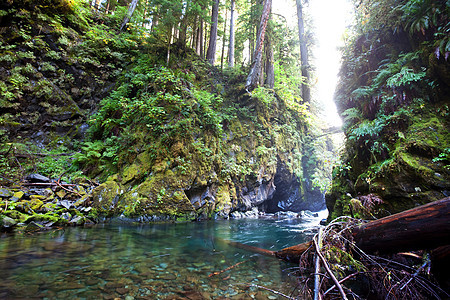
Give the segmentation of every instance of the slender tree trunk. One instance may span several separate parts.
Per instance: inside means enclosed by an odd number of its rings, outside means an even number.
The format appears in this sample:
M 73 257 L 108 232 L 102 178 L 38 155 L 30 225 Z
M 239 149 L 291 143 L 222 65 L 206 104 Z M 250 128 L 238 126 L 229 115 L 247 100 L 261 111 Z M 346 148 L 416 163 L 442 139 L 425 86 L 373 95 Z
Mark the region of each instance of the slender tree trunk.
M 203 21 L 204 20 L 200 19 L 200 24 L 198 38 L 198 46 L 197 44 L 198 49 L 198 53 L 202 58 L 204 57 L 203 46 L 203 39 L 204 35 L 203 31 Z
M 234 29 L 234 14 L 235 0 L 231 0 L 231 6 L 230 25 L 230 33 L 229 40 L 228 59 L 228 65 L 230 68 L 234 67 L 235 44 Z
M 266 84 L 267 88 L 272 89 L 274 88 L 275 75 L 274 72 L 274 55 L 272 43 L 270 36 L 266 40 L 265 46 L 266 54 L 266 71 L 265 69 L 266 75 Z
M 203 40 L 202 51 L 202 58 L 206 59 L 206 52 L 208 40 L 207 36 L 208 28 L 208 24 L 206 21 L 204 24 L 203 33 L 202 42 Z
M 254 59 L 252 63 L 251 69 L 246 82 L 246 88 L 249 92 L 255 89 L 258 84 L 258 80 L 260 76 L 261 68 L 261 64 L 263 53 L 263 48 L 266 29 L 270 14 L 272 1 L 270 0 L 265 0 L 262 14 L 260 24 L 258 30 L 256 44 L 256 48 L 254 54 Z
M 215 61 L 216 47 L 217 38 L 218 22 L 219 4 L 220 0 L 215 0 L 215 2 L 213 6 L 212 13 L 211 22 L 212 22 L 211 26 L 211 30 L 209 42 L 209 46 L 207 52 L 206 58 L 208 62 L 212 65 L 214 65 Z
M 253 62 L 254 58 L 254 56 L 253 58 L 255 46 L 254 45 L 255 41 L 254 37 L 255 37 L 253 24 L 252 23 L 250 27 L 249 50 L 249 54 L 250 62 Z M 255 9 L 256 5 L 255 5 L 253 0 L 250 1 L 251 5 L 250 18 L 250 22 L 253 23 L 253 19 L 255 18 Z
M 138 3 L 138 0 L 132 0 L 132 1 L 129 7 L 128 12 L 121 25 L 120 30 L 121 31 L 127 24 L 130 20 L 135 10 Z
M 158 27 L 159 19 L 159 8 L 157 7 L 155 7 L 154 11 L 152 13 L 152 17 L 151 32 L 153 32 L 156 27 L 157 25 Z
M 172 41 L 173 35 L 173 28 L 170 28 L 168 41 L 167 54 L 167 58 L 166 63 L 168 67 L 170 60 L 170 53 Z
M 196 50 L 197 48 L 197 43 L 196 45 L 198 29 L 197 27 L 198 21 L 198 15 L 196 15 L 194 20 L 194 24 L 192 28 L 192 34 L 190 42 L 190 46 L 191 48 Z
M 302 85 L 302 96 L 304 102 L 309 103 L 310 101 L 310 89 L 308 84 L 309 82 L 309 67 L 308 56 L 307 45 L 304 30 L 304 22 L 302 6 L 301 0 L 296 0 L 297 11 L 298 23 L 298 30 L 300 46 L 301 62 L 301 67 L 302 75 L 305 79 Z
M 223 69 L 223 65 L 225 53 L 225 47 L 226 37 L 226 33 L 227 15 L 228 11 L 229 10 L 225 9 L 225 17 L 224 26 L 222 42 L 222 46 L 221 61 L 221 69 Z

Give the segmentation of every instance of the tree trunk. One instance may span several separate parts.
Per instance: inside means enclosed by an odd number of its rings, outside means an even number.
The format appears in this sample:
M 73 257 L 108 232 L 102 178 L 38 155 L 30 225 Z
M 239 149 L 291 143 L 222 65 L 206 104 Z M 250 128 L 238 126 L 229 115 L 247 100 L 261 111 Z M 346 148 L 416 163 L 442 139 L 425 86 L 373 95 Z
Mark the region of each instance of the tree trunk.
M 275 75 L 274 72 L 274 56 L 272 44 L 270 39 L 267 39 L 266 46 L 266 74 L 266 83 L 267 88 L 272 89 L 274 88 Z
M 257 87 L 259 78 L 260 77 L 262 56 L 263 54 L 263 48 L 266 29 L 270 14 L 272 1 L 270 0 L 265 0 L 263 11 L 261 18 L 260 24 L 258 29 L 255 52 L 253 56 L 254 58 L 252 63 L 250 72 L 247 78 L 246 87 L 247 91 L 251 91 Z
M 361 226 L 354 231 L 354 236 L 356 244 L 363 250 L 369 252 L 379 251 L 382 252 L 391 252 L 408 250 L 427 249 L 432 249 L 444 245 L 450 244 L 450 197 L 433 202 L 399 213 L 367 223 Z
M 308 84 L 309 82 L 309 71 L 308 54 L 306 40 L 304 30 L 304 22 L 302 6 L 301 0 L 296 0 L 297 11 L 298 23 L 298 30 L 300 47 L 301 63 L 301 69 L 302 75 L 305 79 L 302 85 L 302 97 L 305 103 L 310 103 L 310 89 Z
M 170 28 L 168 40 L 167 55 L 166 61 L 166 65 L 169 66 L 170 58 L 170 54 L 172 41 L 173 35 L 173 28 Z
M 129 7 L 128 12 L 121 25 L 120 30 L 121 32 L 123 29 L 127 24 L 130 20 L 135 10 L 138 3 L 138 0 L 132 0 L 132 1 Z
M 196 15 L 194 20 L 194 24 L 192 28 L 192 33 L 190 41 L 190 46 L 191 48 L 196 50 L 197 48 L 197 43 L 196 45 L 198 30 L 198 15 Z
M 215 2 L 213 6 L 212 13 L 211 22 L 212 22 L 211 26 L 211 30 L 209 42 L 209 45 L 206 58 L 208 62 L 212 65 L 214 65 L 215 61 L 216 47 L 217 38 L 218 22 L 219 4 L 220 0 L 215 0 Z
M 205 52 L 207 48 L 208 43 L 207 45 L 208 40 L 207 37 L 208 28 L 208 24 L 206 21 L 204 24 L 203 33 L 202 42 L 203 40 L 202 49 L 202 58 L 206 59 L 206 54 Z
M 235 67 L 234 66 L 235 43 L 234 30 L 234 14 L 235 0 L 231 0 L 231 4 L 230 27 L 229 43 L 228 52 L 228 66 L 231 68 Z
M 155 11 L 152 15 L 152 21 L 151 28 L 151 32 L 154 32 L 155 28 L 158 26 L 159 20 L 159 9 L 157 8 L 155 8 L 156 14 Z
M 225 51 L 226 33 L 226 27 L 227 21 L 226 23 L 228 10 L 225 7 L 225 16 L 224 27 L 223 34 L 222 45 L 221 62 L 221 68 L 223 71 L 223 66 Z
M 373 221 L 367 223 L 360 226 L 353 231 L 355 243 L 359 248 L 368 253 L 379 252 L 393 253 L 403 251 L 432 249 L 450 244 L 450 196 L 446 198 L 399 213 Z M 281 259 L 289 261 L 298 262 L 301 256 L 310 246 L 312 242 L 308 242 L 276 251 L 272 251 L 242 244 L 234 242 L 228 242 L 229 245 L 270 256 L 275 256 Z M 442 257 L 447 257 L 449 252 L 448 248 L 442 248 Z
M 265 83 L 267 88 L 272 89 L 274 88 L 275 75 L 274 72 L 274 54 L 273 50 L 272 39 L 270 35 L 267 36 L 265 43 L 266 58 L 265 69 L 266 76 L 266 81 Z
M 203 21 L 200 17 L 199 21 L 199 25 L 198 28 L 196 46 L 196 50 L 197 54 L 201 57 L 203 57 L 203 53 L 202 49 L 203 43 Z

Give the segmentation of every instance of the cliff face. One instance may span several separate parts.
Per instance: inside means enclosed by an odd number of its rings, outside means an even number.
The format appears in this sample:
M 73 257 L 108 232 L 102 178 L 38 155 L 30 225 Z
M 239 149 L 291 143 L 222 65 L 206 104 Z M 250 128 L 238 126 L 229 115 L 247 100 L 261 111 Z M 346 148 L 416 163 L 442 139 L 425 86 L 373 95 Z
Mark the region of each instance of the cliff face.
M 119 73 L 136 48 L 131 42 L 127 45 L 107 45 L 108 39 L 95 38 L 89 35 L 89 22 L 82 16 L 87 13 L 86 8 L 72 6 L 64 1 L 55 1 L 50 6 L 44 1 L 25 2 L 7 1 L 0 5 L 0 39 L 0 88 L 1 92 L 0 133 L 2 140 L 29 141 L 36 145 L 61 144 L 72 137 L 81 138 L 86 128 L 83 124 L 102 98 L 110 92 Z M 122 57 L 111 55 L 116 51 L 122 52 Z M 129 54 L 123 53 L 123 49 L 129 49 Z
M 248 211 L 257 206 L 264 211 L 319 209 L 324 207 L 320 191 L 307 186 L 303 176 L 304 138 L 308 129 L 306 112 L 288 104 L 272 92 L 262 90 L 258 97 L 248 95 L 242 88 L 244 76 L 224 77 L 183 49 L 186 56 L 180 63 L 187 74 L 178 75 L 170 69 L 160 68 L 154 69 L 152 61 L 147 61 L 147 77 L 139 85 L 148 87 L 153 95 L 162 95 L 152 101 L 158 112 L 144 122 L 136 122 L 143 111 L 137 109 L 128 116 L 120 116 L 121 120 L 107 130 L 100 122 L 117 114 L 116 108 L 111 108 L 96 115 L 92 126 L 95 135 L 121 140 L 121 135 L 131 135 L 132 141 L 128 140 L 129 148 L 119 151 L 120 158 L 117 162 L 117 172 L 94 190 L 93 199 L 96 208 L 106 214 L 130 217 L 175 216 L 179 218 L 199 218 L 226 217 L 233 211 Z M 121 83 L 125 94 L 121 94 L 120 106 L 129 105 L 144 96 L 144 88 L 134 89 L 126 80 Z M 207 70 L 214 80 L 208 82 L 201 78 L 202 70 Z M 140 71 L 145 62 L 137 62 Z M 114 102 L 111 96 L 103 104 Z M 111 132 L 123 132 L 114 137 Z M 196 78 L 191 78 L 189 74 L 196 74 Z M 135 74 L 129 78 L 136 78 L 139 74 Z
M 0 84 L 2 94 L 0 118 L 2 187 L 15 187 L 11 193 L 5 190 L 0 205 L 6 209 L 15 207 L 7 204 L 19 189 L 26 191 L 17 199 L 25 206 L 31 198 L 40 200 L 31 211 L 24 209 L 23 213 L 42 212 L 52 203 L 63 213 L 80 206 L 92 216 L 121 216 L 145 221 L 165 218 L 186 219 L 226 217 L 233 211 L 247 211 L 257 207 L 262 211 L 324 209 L 323 193 L 311 183 L 322 178 L 313 177 L 316 168 L 324 168 L 318 153 L 328 152 L 324 138 L 311 141 L 317 128 L 311 122 L 312 116 L 294 91 L 281 80 L 278 87 L 279 93 L 260 88 L 251 95 L 244 91 L 245 73 L 236 69 L 223 73 L 208 65 L 191 50 L 176 44 L 172 44 L 170 63 L 166 65 L 167 47 L 155 36 L 144 38 L 132 29 L 121 33 L 110 29 L 118 27 L 122 16 L 91 15 L 89 9 L 63 0 L 56 11 L 39 2 L 22 4 L 12 1 L 1 5 Z M 23 178 L 29 173 L 37 173 L 74 184 L 80 184 L 76 191 L 58 193 L 59 188 L 30 190 L 20 185 Z M 98 186 L 90 193 L 90 180 L 98 181 Z M 52 223 L 60 217 L 52 214 Z M 27 218 L 21 214 L 21 222 Z
M 344 120 L 346 139 L 342 165 L 335 167 L 332 188 L 327 197 L 327 206 L 332 212 L 331 217 L 347 214 L 369 217 L 374 214 L 383 215 L 400 211 L 448 196 L 450 192 L 450 148 L 449 123 L 450 63 L 449 59 L 450 47 L 448 35 L 448 6 L 442 3 L 395 1 L 394 7 L 386 1 L 379 1 L 380 5 L 365 16 L 359 32 L 345 48 L 340 84 L 336 93 L 338 108 Z M 433 20 L 424 24 L 425 19 Z

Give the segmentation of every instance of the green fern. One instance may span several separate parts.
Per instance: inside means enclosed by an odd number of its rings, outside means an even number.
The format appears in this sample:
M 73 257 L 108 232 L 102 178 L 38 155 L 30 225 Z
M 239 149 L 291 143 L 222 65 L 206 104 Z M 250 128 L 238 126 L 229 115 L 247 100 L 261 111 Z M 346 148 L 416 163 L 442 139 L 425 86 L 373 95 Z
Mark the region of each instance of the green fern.
M 363 99 L 363 98 L 371 96 L 374 92 L 375 88 L 374 86 L 362 86 L 362 87 L 355 89 L 351 94 L 354 98 L 359 99 Z
M 344 117 L 344 122 L 360 121 L 362 117 L 362 114 L 355 106 L 344 111 L 342 114 Z
M 387 79 L 386 83 L 388 87 L 395 87 L 406 86 L 414 82 L 416 82 L 422 80 L 426 75 L 425 71 L 420 72 L 416 73 L 411 69 L 407 67 L 402 67 L 401 71 Z

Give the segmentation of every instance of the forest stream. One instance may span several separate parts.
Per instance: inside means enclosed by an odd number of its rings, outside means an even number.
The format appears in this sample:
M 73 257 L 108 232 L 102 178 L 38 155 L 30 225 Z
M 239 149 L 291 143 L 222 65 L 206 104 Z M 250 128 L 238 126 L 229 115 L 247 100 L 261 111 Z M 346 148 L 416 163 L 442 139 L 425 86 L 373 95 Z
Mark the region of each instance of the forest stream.
M 177 299 L 235 299 L 278 299 L 277 295 L 260 287 L 295 296 L 297 292 L 297 266 L 289 263 L 229 246 L 224 241 L 229 240 L 269 249 L 280 249 L 310 239 L 317 229 L 318 218 L 307 219 L 246 219 L 213 221 L 189 223 L 134 225 L 105 224 L 88 227 L 75 227 L 63 228 L 31 235 L 17 235 L 3 238 L 0 247 L 0 267 L 3 271 L 0 276 L 0 299 L 39 297 L 43 299 Z
M 0 299 L 220 299 L 415 299 L 450 299 L 450 175 L 450 0 L 145 0 L 0 0 Z

